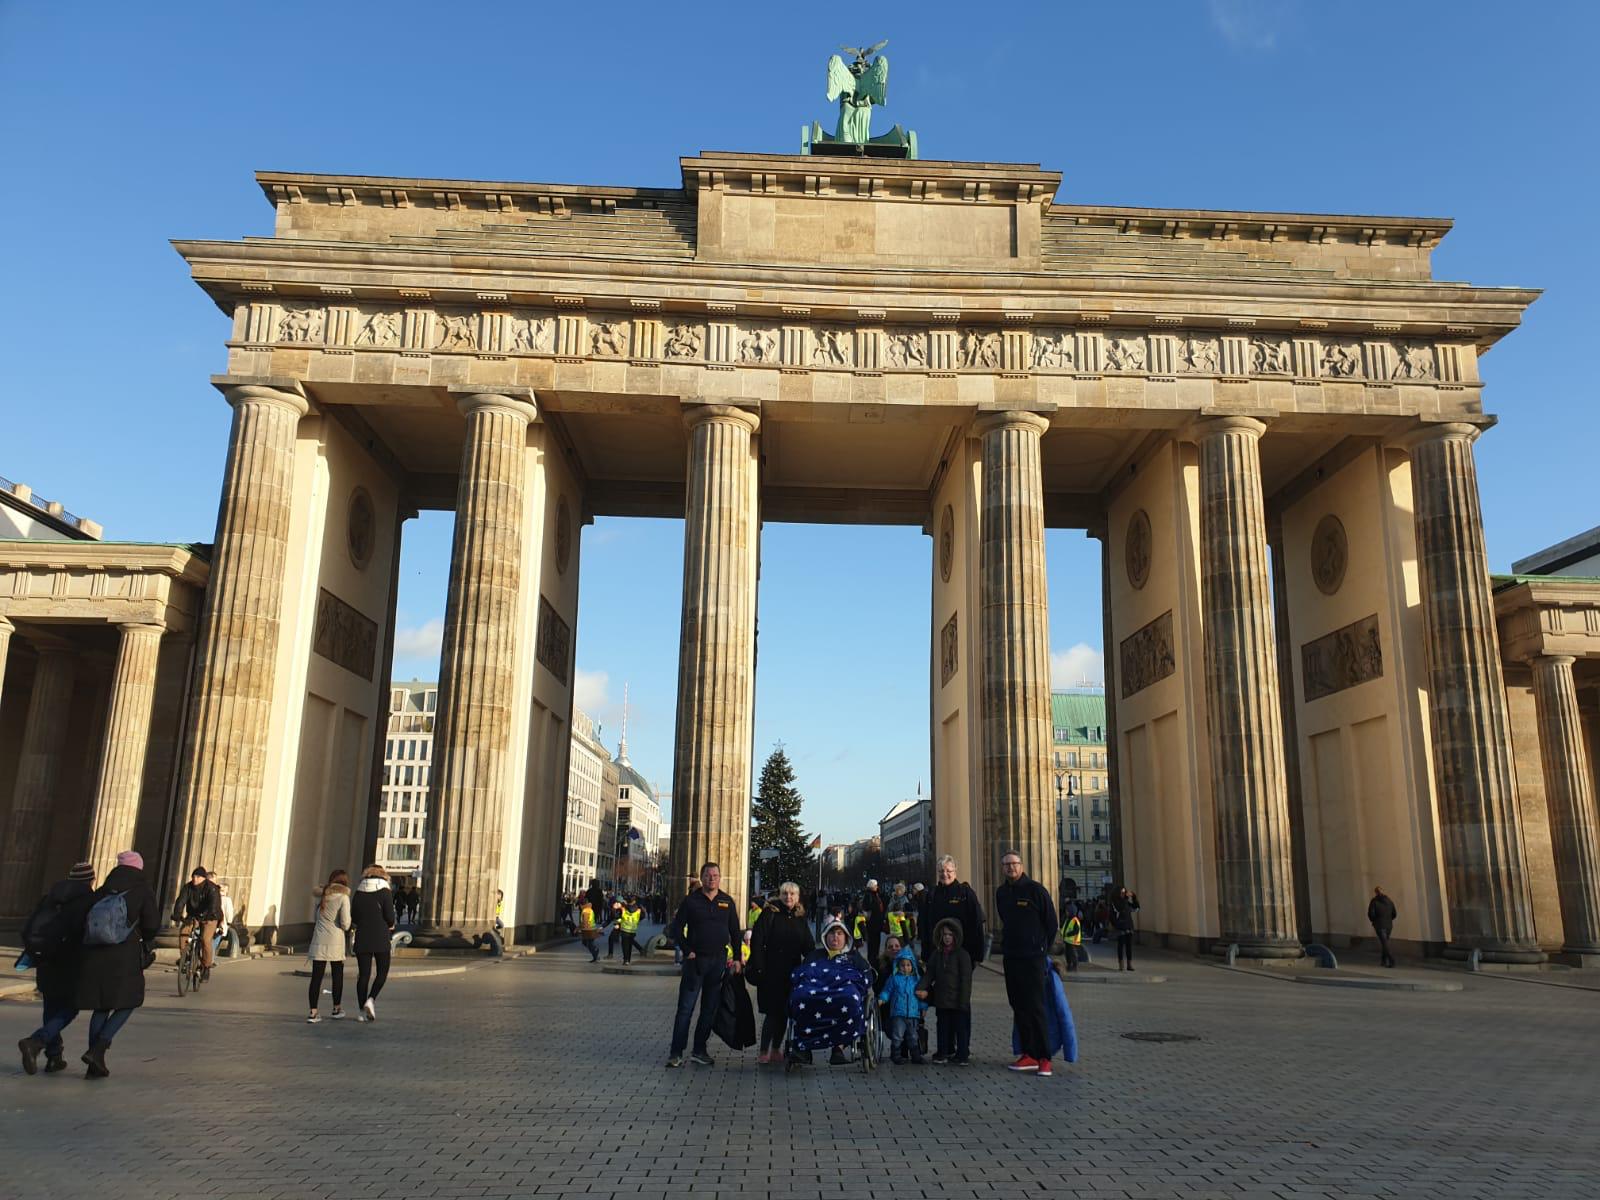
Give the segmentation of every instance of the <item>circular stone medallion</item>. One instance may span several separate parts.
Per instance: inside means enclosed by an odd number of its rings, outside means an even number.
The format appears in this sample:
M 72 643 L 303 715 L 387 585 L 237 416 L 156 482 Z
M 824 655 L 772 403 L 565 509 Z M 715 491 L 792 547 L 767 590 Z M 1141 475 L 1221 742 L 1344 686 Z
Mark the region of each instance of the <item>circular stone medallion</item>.
M 1313 535 L 1311 547 L 1311 569 L 1317 587 L 1325 595 L 1332 596 L 1340 589 L 1348 564 L 1348 543 L 1345 529 L 1337 516 L 1329 514 L 1321 519 Z
M 1140 508 L 1130 517 L 1125 544 L 1125 564 L 1129 582 L 1134 589 L 1142 589 L 1148 580 L 1151 563 L 1151 552 L 1152 540 L 1150 523 L 1146 511 Z
M 371 560 L 375 544 L 376 517 L 374 503 L 370 495 L 364 487 L 357 486 L 352 492 L 347 511 L 347 546 L 352 561 L 358 569 L 364 569 Z
M 555 550 L 558 573 L 564 574 L 570 561 L 572 536 L 570 509 L 566 498 L 563 494 L 558 501 L 555 519 Z
M 944 509 L 941 519 L 939 541 L 939 561 L 942 580 L 946 582 L 950 580 L 953 564 L 954 540 L 954 519 L 952 506 L 947 504 Z

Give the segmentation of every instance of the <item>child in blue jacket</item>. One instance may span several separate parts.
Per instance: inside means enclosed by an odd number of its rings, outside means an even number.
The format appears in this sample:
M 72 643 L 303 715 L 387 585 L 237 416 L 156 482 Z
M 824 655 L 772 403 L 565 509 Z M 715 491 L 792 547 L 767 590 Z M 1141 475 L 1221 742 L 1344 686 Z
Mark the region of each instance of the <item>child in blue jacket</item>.
M 914 955 L 908 946 L 901 950 L 895 961 L 895 972 L 887 981 L 879 997 L 880 1002 L 886 1005 L 890 1020 L 891 1061 L 897 1065 L 907 1061 L 922 1066 L 924 1059 L 920 1050 L 918 1031 L 926 1005 L 916 995 L 920 983 Z

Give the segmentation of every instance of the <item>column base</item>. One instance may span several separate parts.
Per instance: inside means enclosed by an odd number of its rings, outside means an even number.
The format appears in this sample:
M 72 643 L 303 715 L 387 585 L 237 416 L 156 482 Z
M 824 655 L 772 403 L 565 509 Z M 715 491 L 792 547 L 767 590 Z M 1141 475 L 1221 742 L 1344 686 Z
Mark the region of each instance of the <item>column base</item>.
M 1255 959 L 1297 959 L 1304 956 L 1304 947 L 1298 940 L 1246 940 L 1242 938 L 1235 939 L 1225 936 L 1211 943 L 1210 953 L 1218 957 L 1225 957 L 1231 944 L 1236 941 L 1239 948 L 1237 957 Z
M 1576 968 L 1593 968 L 1600 967 L 1600 947 L 1572 947 L 1564 946 L 1558 954 L 1551 955 L 1551 961 Z
M 1468 961 L 1474 948 L 1479 950 L 1481 962 L 1520 965 L 1533 965 L 1545 963 L 1548 959 L 1546 953 L 1536 948 L 1502 947 L 1475 947 L 1456 944 L 1445 945 L 1442 957 L 1450 961 Z

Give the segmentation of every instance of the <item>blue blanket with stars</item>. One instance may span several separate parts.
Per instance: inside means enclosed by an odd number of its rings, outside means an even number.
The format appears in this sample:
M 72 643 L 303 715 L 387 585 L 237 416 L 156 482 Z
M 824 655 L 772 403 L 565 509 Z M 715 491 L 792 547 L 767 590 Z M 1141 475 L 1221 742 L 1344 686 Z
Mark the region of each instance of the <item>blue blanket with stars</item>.
M 873 989 L 873 975 L 868 963 L 852 952 L 834 958 L 814 957 L 803 962 L 792 971 L 788 1013 L 792 1026 L 788 1043 L 791 1050 L 802 1051 L 850 1045 L 865 1034 L 865 1009 Z

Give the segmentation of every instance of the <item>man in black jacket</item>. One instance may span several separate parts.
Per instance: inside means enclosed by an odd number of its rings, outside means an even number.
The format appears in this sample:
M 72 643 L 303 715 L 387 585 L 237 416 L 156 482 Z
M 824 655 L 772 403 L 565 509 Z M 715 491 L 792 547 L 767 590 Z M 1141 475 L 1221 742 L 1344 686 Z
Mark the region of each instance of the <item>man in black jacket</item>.
M 929 961 L 934 950 L 933 936 L 935 927 L 943 920 L 956 920 L 962 930 L 962 943 L 975 965 L 980 964 L 985 957 L 984 911 L 976 893 L 968 883 L 957 881 L 957 864 L 951 855 L 945 855 L 938 861 L 936 884 L 923 903 L 918 919 L 924 962 Z
M 197 866 L 191 873 L 190 881 L 181 888 L 172 913 L 173 921 L 179 924 L 179 941 L 180 947 L 196 922 L 201 926 L 201 947 L 203 978 L 208 979 L 213 962 L 213 947 L 218 926 L 222 919 L 222 908 L 219 888 L 208 877 L 205 867 Z
M 1007 994 L 1017 1027 L 1021 1053 L 1010 1069 L 1050 1077 L 1049 1038 L 1044 990 L 1050 949 L 1058 928 L 1054 903 L 1047 889 L 1025 875 L 1019 852 L 1009 849 L 1000 857 L 1004 881 L 996 892 L 996 915 L 1002 926 L 1002 951 Z
M 1373 897 L 1369 903 L 1367 915 L 1380 944 L 1382 967 L 1392 968 L 1396 965 L 1389 945 L 1394 923 L 1397 917 L 1397 908 L 1392 899 L 1379 887 L 1375 887 Z
M 691 1058 L 697 1065 L 714 1066 L 707 1047 L 719 1007 L 724 970 L 741 973 L 742 934 L 738 907 L 733 897 L 720 891 L 721 874 L 719 864 L 708 862 L 700 870 L 701 887 L 689 893 L 677 910 L 667 929 L 683 952 L 678 1001 L 667 1067 L 681 1068 L 697 998 L 700 1003 L 700 1013 L 695 1028 Z
M 18 1042 L 24 1073 L 35 1075 L 39 1054 L 46 1055 L 46 1074 L 66 1069 L 62 1031 L 79 1015 L 75 997 L 77 971 L 76 967 L 85 917 L 94 897 L 94 865 L 85 861 L 73 865 L 65 879 L 51 886 L 23 928 L 24 947 L 36 960 L 36 983 L 43 1002 L 42 1024 L 34 1033 Z

